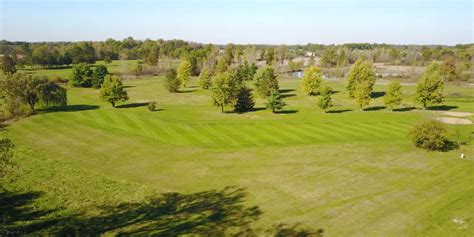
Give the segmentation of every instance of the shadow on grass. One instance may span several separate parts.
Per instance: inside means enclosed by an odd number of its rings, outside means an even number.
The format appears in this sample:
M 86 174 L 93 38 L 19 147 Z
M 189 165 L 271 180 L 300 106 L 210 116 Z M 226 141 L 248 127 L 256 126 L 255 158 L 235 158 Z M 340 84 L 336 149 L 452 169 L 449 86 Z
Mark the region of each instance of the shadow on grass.
M 411 111 L 416 109 L 416 107 L 404 107 L 402 108 L 398 108 L 392 110 L 395 112 L 404 112 Z
M 149 103 L 144 102 L 142 103 L 133 103 L 121 105 L 116 106 L 116 108 L 133 108 L 145 106 Z
M 275 111 L 275 114 L 294 114 L 298 112 L 298 110 L 283 110 L 279 111 Z
M 76 105 L 70 105 L 64 106 L 50 107 L 42 109 L 38 109 L 39 112 L 72 112 L 81 111 L 92 110 L 100 108 L 100 106 L 96 105 L 85 105 L 80 104 Z
M 281 97 L 284 98 L 293 97 L 297 95 L 293 93 L 291 94 L 282 94 Z
M 382 110 L 386 108 L 385 106 L 375 106 L 371 107 L 364 109 L 364 111 L 375 111 Z
M 433 106 L 427 107 L 427 110 L 431 110 L 446 111 L 458 108 L 458 106 L 452 106 L 444 105 L 441 105 L 437 106 Z
M 197 89 L 193 89 L 189 90 L 180 90 L 175 93 L 179 93 L 177 94 L 191 93 L 197 91 Z
M 386 92 L 372 92 L 370 96 L 370 97 L 374 99 L 379 98 L 384 96 Z
M 134 88 L 136 86 L 127 85 L 122 87 L 126 89 L 129 88 Z
M 340 113 L 349 112 L 353 110 L 351 109 L 342 109 L 340 110 L 330 110 L 326 113 Z
M 281 94 L 295 91 L 295 89 L 281 89 L 280 88 L 279 93 L 281 93 Z
M 60 212 L 50 215 L 54 210 L 40 210 L 29 208 L 35 199 L 39 198 L 40 194 L 36 193 L 19 194 L 4 192 L 0 192 L 0 207 L 3 223 L 0 227 L 0 235 L 33 235 L 37 234 L 59 236 L 98 236 L 113 230 L 117 235 L 168 236 L 188 235 L 195 236 L 222 236 L 235 235 L 258 236 L 264 234 L 261 232 L 272 233 L 276 236 L 318 236 L 322 236 L 323 230 L 313 231 L 296 226 L 288 226 L 284 224 L 279 224 L 274 228 L 266 230 L 258 229 L 253 229 L 251 224 L 256 222 L 263 213 L 257 206 L 246 207 L 245 203 L 246 193 L 242 188 L 232 187 L 227 187 L 221 190 L 213 190 L 190 194 L 172 193 L 166 193 L 139 203 L 123 203 L 115 205 L 97 206 L 98 211 L 96 216 L 87 216 L 81 213 L 71 214 L 63 214 L 69 212 Z

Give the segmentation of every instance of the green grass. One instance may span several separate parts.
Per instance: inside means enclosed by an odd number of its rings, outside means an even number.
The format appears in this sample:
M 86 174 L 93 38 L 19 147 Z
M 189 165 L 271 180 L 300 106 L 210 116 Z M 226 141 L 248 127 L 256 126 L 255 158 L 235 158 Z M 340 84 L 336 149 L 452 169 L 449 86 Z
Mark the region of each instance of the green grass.
M 60 218 L 59 224 L 50 224 L 43 228 L 33 228 L 26 222 L 15 223 L 48 233 L 62 233 L 67 230 L 59 228 L 63 223 L 77 231 L 92 224 L 83 219 L 92 219 L 100 223 L 91 227 L 90 232 L 177 234 L 211 233 L 220 227 L 237 226 L 229 220 L 251 220 L 251 228 L 270 229 L 280 223 L 292 224 L 300 223 L 302 227 L 314 230 L 321 228 L 326 236 L 368 235 L 375 236 L 474 236 L 474 205 L 473 164 L 474 150 L 472 144 L 450 152 L 427 152 L 414 148 L 407 136 L 408 129 L 419 121 L 440 116 L 440 111 L 413 110 L 402 112 L 390 112 L 385 109 L 358 112 L 344 90 L 344 83 L 337 81 L 329 83 L 338 92 L 334 95 L 335 113 L 324 114 L 316 105 L 316 97 L 302 96 L 298 89 L 298 80 L 285 78 L 280 81 L 290 113 L 274 114 L 264 109 L 243 114 L 221 113 L 219 108 L 211 106 L 208 92 L 197 87 L 195 79 L 185 93 L 170 94 L 163 89 L 161 76 L 142 79 L 125 81 L 130 99 L 126 104 L 157 101 L 159 111 L 149 112 L 145 106 L 115 109 L 99 100 L 97 89 L 69 89 L 70 106 L 68 111 L 44 112 L 16 122 L 9 126 L 3 134 L 13 140 L 18 147 L 16 161 L 19 167 L 4 185 L 9 189 L 18 192 L 41 192 L 40 196 L 29 205 L 37 209 L 56 210 L 44 216 L 43 220 Z M 474 112 L 472 88 L 446 86 L 446 108 L 456 111 Z M 147 196 L 159 197 L 166 192 L 177 192 L 181 202 L 203 205 L 202 209 L 184 212 L 187 219 L 183 220 L 183 211 L 178 213 L 163 211 L 171 201 L 161 201 L 158 209 L 149 208 Z M 219 202 L 221 209 L 237 211 L 227 213 L 217 220 L 210 217 L 196 227 L 199 218 L 216 209 L 202 203 L 202 196 Z M 412 107 L 414 87 L 404 85 L 404 107 Z M 464 138 L 474 130 L 473 126 L 454 125 L 449 127 L 451 132 L 459 130 Z M 225 190 L 229 186 L 243 188 L 242 200 Z M 110 213 L 100 206 L 133 203 L 120 209 Z M 454 217 L 468 221 L 467 229 L 458 229 L 453 222 Z M 255 205 L 263 213 L 251 216 L 247 209 Z M 370 103 L 375 108 L 383 105 L 381 96 Z M 257 98 L 256 108 L 263 108 L 265 99 Z M 376 85 L 375 92 L 386 90 L 385 85 Z M 137 215 L 141 207 L 150 215 Z M 467 160 L 459 159 L 461 151 L 466 154 Z M 146 203 L 138 209 L 135 203 Z M 71 220 L 71 215 L 83 217 Z M 137 218 L 141 221 L 133 221 L 127 218 Z

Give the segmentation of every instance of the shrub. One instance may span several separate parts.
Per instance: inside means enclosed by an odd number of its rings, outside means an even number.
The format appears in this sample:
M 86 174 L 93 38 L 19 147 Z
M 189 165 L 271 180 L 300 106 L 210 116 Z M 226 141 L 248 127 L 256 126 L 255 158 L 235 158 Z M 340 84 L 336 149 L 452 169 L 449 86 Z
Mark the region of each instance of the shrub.
M 447 131 L 445 127 L 440 121 L 431 120 L 415 125 L 410 131 L 410 136 L 415 146 L 419 148 L 425 149 L 431 151 L 436 151 L 445 150 L 449 143 L 446 137 Z
M 157 103 L 155 102 L 149 102 L 147 106 L 149 111 L 155 111 L 156 109 Z

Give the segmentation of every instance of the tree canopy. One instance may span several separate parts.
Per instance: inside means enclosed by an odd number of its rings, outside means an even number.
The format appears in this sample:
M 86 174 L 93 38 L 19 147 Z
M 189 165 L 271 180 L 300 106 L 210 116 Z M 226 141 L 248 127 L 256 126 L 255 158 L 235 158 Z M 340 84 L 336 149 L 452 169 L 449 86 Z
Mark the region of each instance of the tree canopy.
M 317 67 L 315 66 L 311 66 L 305 70 L 304 73 L 303 77 L 301 81 L 300 86 L 302 92 L 308 95 L 314 95 L 318 94 L 320 90 L 320 86 L 322 82 L 322 79 L 320 74 L 321 70 Z
M 415 102 L 421 105 L 424 110 L 428 105 L 438 104 L 443 102 L 444 95 L 443 97 L 444 82 L 441 76 L 440 71 L 440 67 L 438 63 L 433 62 L 426 68 L 418 83 L 416 87 L 416 91 Z
M 116 104 L 118 102 L 122 102 L 128 100 L 128 95 L 124 88 L 124 87 L 121 80 L 118 76 L 108 75 L 107 75 L 104 80 L 104 81 L 100 90 L 100 98 L 105 101 L 111 103 L 114 108 Z

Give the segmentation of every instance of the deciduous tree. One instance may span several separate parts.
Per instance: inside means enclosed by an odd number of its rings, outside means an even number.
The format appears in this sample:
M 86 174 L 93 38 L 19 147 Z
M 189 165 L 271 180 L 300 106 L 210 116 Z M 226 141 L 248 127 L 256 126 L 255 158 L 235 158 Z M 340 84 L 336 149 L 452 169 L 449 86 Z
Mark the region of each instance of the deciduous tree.
M 320 86 L 320 90 L 319 94 L 320 94 L 318 101 L 318 106 L 325 112 L 327 112 L 332 106 L 332 99 L 331 97 L 332 93 L 332 89 L 325 83 L 324 83 Z
M 387 92 L 384 97 L 384 103 L 387 108 L 391 111 L 393 110 L 393 108 L 400 105 L 402 100 L 401 95 L 401 86 L 399 82 L 397 81 L 391 81 L 393 82 L 389 83 Z
M 444 97 L 443 95 L 444 83 L 442 78 L 440 74 L 440 68 L 438 63 L 432 62 L 426 69 L 419 81 L 417 85 L 416 90 L 415 102 L 421 105 L 424 110 L 428 105 L 429 105 L 442 103 Z
M 258 71 L 254 78 L 255 82 L 256 89 L 259 95 L 263 97 L 267 97 L 271 94 L 272 90 L 277 90 L 279 89 L 277 77 L 273 68 L 269 66 L 266 66 Z
M 204 89 L 209 89 L 212 84 L 212 78 L 210 73 L 208 69 L 206 68 L 202 70 L 199 76 L 199 85 Z
M 300 86 L 302 92 L 308 95 L 315 95 L 319 93 L 321 82 L 322 84 L 322 79 L 320 75 L 321 70 L 318 67 L 314 66 L 310 66 L 309 68 L 305 70 Z
M 105 76 L 109 74 L 106 66 L 104 65 L 97 65 L 94 69 L 92 75 L 92 82 L 91 80 L 92 87 L 96 88 L 100 88 L 104 80 Z
M 177 75 L 178 79 L 180 80 L 183 87 L 186 87 L 187 84 L 190 79 L 192 72 L 192 68 L 191 63 L 187 60 L 183 60 L 180 64 L 178 68 Z
M 371 93 L 376 80 L 375 73 L 370 62 L 366 61 L 358 60 L 351 68 L 347 79 L 348 81 L 347 89 L 351 98 L 354 98 L 356 89 L 356 84 L 363 81 L 367 82 L 366 84 L 369 91 L 369 95 Z
M 355 100 L 357 105 L 361 111 L 362 111 L 365 106 L 369 105 L 370 102 L 371 86 L 368 81 L 360 81 L 355 84 L 354 98 Z
M 15 62 L 11 56 L 7 54 L 1 58 L 1 68 L 2 72 L 6 75 L 10 75 L 14 74 L 17 70 L 16 69 Z
M 100 90 L 100 98 L 105 101 L 111 103 L 114 108 L 116 104 L 118 102 L 122 102 L 128 100 L 128 95 L 124 88 L 124 87 L 121 80 L 118 76 L 108 75 L 104 78 L 104 81 Z

